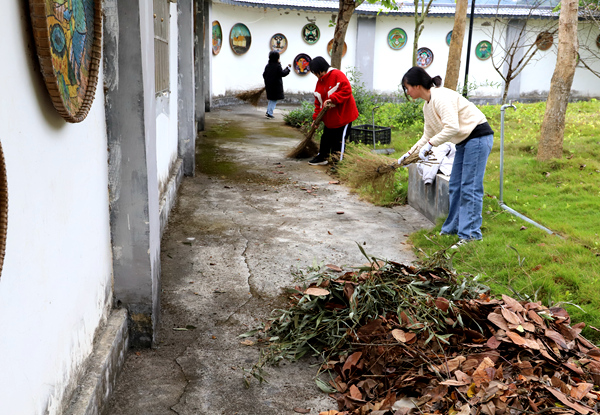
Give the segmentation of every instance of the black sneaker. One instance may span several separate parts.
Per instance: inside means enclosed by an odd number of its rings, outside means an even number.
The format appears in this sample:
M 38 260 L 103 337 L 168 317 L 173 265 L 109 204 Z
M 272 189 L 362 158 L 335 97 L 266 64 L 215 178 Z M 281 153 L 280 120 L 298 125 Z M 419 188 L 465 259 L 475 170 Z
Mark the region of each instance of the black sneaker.
M 329 162 L 325 159 L 321 158 L 317 156 L 308 162 L 309 165 L 327 165 L 328 163 Z
M 276 118 L 274 116 L 267 113 L 266 114 L 265 113 L 266 117 L 271 119 Z

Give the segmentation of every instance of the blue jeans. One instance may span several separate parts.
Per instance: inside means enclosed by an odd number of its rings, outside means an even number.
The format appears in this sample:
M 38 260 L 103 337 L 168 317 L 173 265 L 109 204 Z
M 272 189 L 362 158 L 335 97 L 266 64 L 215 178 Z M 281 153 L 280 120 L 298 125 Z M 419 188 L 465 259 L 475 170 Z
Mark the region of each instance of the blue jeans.
M 267 114 L 272 115 L 277 103 L 277 100 L 268 100 L 267 113 Z
M 482 239 L 481 231 L 483 199 L 484 194 L 483 181 L 487 161 L 493 145 L 493 134 L 481 137 L 477 137 L 456 145 L 456 152 L 449 183 L 449 214 L 441 229 L 442 234 L 458 234 L 459 238 L 469 240 L 478 240 Z

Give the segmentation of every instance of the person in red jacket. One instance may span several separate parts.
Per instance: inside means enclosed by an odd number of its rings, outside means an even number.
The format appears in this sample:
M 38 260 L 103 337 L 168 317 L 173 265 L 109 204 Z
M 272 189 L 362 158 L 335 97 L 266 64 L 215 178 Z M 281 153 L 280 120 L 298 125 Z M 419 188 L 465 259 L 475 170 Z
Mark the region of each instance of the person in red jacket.
M 351 123 L 358 118 L 359 113 L 353 96 L 351 84 L 342 71 L 331 67 L 323 57 L 318 56 L 311 60 L 309 66 L 310 70 L 318 79 L 315 89 L 315 110 L 313 114 L 313 122 L 326 105 L 331 106 L 323 116 L 324 129 L 321 137 L 319 154 L 308 163 L 311 165 L 327 165 L 332 154 L 342 160 L 345 140 L 350 131 Z

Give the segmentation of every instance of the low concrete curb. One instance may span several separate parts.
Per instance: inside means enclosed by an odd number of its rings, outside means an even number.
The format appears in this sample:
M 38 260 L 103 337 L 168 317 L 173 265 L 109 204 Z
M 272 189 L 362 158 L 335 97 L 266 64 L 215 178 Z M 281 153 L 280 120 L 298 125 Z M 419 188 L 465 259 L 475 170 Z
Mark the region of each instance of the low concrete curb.
M 437 219 L 448 215 L 449 207 L 449 176 L 438 173 L 433 183 L 429 185 L 424 184 L 422 177 L 418 171 L 418 167 L 415 163 L 408 166 L 409 171 L 408 192 L 408 204 L 435 224 Z
M 102 409 L 106 404 L 115 386 L 117 378 L 123 366 L 129 345 L 127 314 L 125 309 L 112 310 L 106 325 L 94 343 L 94 350 L 88 361 L 86 370 L 80 383 L 76 390 L 67 410 L 64 415 L 97 415 L 102 414 Z
M 160 233 L 161 239 L 168 221 L 169 215 L 172 208 L 175 204 L 177 194 L 177 190 L 180 186 L 183 175 L 183 160 L 179 157 L 175 163 L 170 177 L 165 190 L 162 196 L 159 206 Z

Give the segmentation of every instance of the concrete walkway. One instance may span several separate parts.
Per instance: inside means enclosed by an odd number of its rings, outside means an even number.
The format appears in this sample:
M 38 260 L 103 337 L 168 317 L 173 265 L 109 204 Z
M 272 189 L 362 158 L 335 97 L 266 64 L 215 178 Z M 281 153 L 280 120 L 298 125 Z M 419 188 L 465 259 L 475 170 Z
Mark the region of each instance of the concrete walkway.
M 243 368 L 250 369 L 260 356 L 257 347 L 244 345 L 238 335 L 257 326 L 283 301 L 282 289 L 293 285 L 292 270 L 318 264 L 357 265 L 365 262 L 357 243 L 370 255 L 402 262 L 415 260 L 411 248 L 406 242 L 408 233 L 434 225 L 411 207 L 380 208 L 361 201 L 342 185 L 334 184 L 326 166 L 312 167 L 304 160 L 286 159 L 285 154 L 303 138 L 298 131 L 284 125 L 280 110 L 274 120 L 266 120 L 263 109 L 240 105 L 207 113 L 207 131 L 198 139 L 196 177 L 184 179 L 162 243 L 162 311 L 157 348 L 130 352 L 107 413 L 111 415 L 197 415 L 201 414 L 276 415 L 296 414 L 295 409 L 308 409 L 312 415 L 336 407 L 335 402 L 317 388 L 313 379 L 317 369 L 311 359 L 274 368 L 267 367 L 269 384 L 254 382 L 248 390 L 243 385 Z

